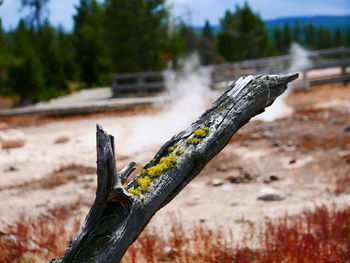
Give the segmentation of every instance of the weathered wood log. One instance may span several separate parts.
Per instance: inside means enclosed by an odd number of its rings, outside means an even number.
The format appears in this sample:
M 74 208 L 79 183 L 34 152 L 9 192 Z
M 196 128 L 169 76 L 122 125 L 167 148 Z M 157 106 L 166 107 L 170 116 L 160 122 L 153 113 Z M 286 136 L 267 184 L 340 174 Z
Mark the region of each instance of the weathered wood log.
M 218 98 L 211 108 L 206 111 L 186 130 L 178 134 L 165 143 L 154 157 L 127 185 L 123 185 L 134 169 L 135 163 L 131 163 L 118 174 L 116 170 L 114 144 L 114 138 L 97 125 L 97 183 L 96 198 L 90 210 L 80 231 L 69 245 L 62 258 L 50 261 L 57 263 L 80 262 L 99 262 L 107 263 L 120 261 L 128 248 L 135 240 L 156 212 L 174 198 L 228 142 L 233 134 L 251 118 L 260 113 L 285 91 L 289 82 L 297 78 L 298 74 L 284 76 L 273 75 L 263 76 L 249 76 L 240 79 Z

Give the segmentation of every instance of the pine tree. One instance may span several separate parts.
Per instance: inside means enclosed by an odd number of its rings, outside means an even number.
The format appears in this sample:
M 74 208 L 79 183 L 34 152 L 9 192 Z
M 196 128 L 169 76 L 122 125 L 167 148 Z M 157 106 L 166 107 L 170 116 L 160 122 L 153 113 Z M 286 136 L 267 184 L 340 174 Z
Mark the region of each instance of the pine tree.
M 16 66 L 11 68 L 9 75 L 9 80 L 12 91 L 20 96 L 20 103 L 26 103 L 38 100 L 38 95 L 45 87 L 45 80 L 43 67 L 33 44 L 33 39 L 30 32 L 26 26 L 23 20 L 21 20 L 11 39 L 12 44 L 11 47 L 12 54 L 14 55 L 18 62 Z
M 180 58 L 186 55 L 185 51 L 186 49 L 186 41 L 183 37 L 181 33 L 180 27 L 181 26 L 174 23 L 171 25 L 169 25 L 169 32 L 168 36 L 169 38 L 165 47 L 162 51 L 162 55 L 163 59 L 167 62 L 167 68 L 176 68 L 179 66 L 178 63 Z
M 200 42 L 201 41 L 200 37 L 196 32 L 193 27 L 186 25 L 183 21 L 179 26 L 180 35 L 184 41 L 184 52 L 187 56 L 188 55 L 199 50 Z
M 272 53 L 272 49 L 269 40 L 265 24 L 258 15 L 253 12 L 246 2 L 243 7 L 237 5 L 234 13 L 226 11 L 225 15 L 221 20 L 222 31 L 218 34 L 218 46 L 220 54 L 228 61 L 247 59 L 260 57 L 269 55 Z
M 165 0 L 106 0 L 105 6 L 106 8 L 105 33 L 108 51 L 112 61 L 113 72 L 125 72 L 158 70 L 164 68 L 167 62 L 167 56 L 163 54 L 168 44 L 169 38 L 167 34 L 168 18 L 168 11 L 165 5 Z
M 324 49 L 329 48 L 333 46 L 333 38 L 331 33 L 330 30 L 326 29 L 326 28 L 322 26 L 318 28 L 317 33 L 317 49 Z
M 74 35 L 71 33 L 66 33 L 60 25 L 57 31 L 57 43 L 59 50 L 61 56 L 63 60 L 63 64 L 64 70 L 65 75 L 68 80 L 79 80 L 79 68 L 78 64 L 76 60 L 75 51 Z
M 237 38 L 232 34 L 224 32 L 220 32 L 218 35 L 218 50 L 222 57 L 227 61 L 235 61 L 240 59 L 238 55 L 236 54 L 239 52 L 237 42 Z
M 0 17 L 0 56 L 2 57 L 4 55 L 6 48 L 5 49 L 6 45 L 5 40 L 5 35 L 2 25 L 2 20 Z M 0 63 L 4 61 L 3 59 L 0 59 Z
M 106 49 L 106 43 L 104 43 L 104 30 L 103 25 L 104 11 L 96 0 L 81 0 L 77 8 L 77 12 L 74 18 L 74 34 L 73 32 L 76 57 L 77 64 L 79 65 L 80 71 L 80 79 L 85 82 L 88 86 L 92 86 L 95 84 L 104 84 L 108 79 L 110 71 L 110 64 L 107 58 Z M 118 45 L 118 42 L 113 44 Z
M 316 43 L 316 33 L 313 25 L 311 24 L 309 24 L 304 26 L 304 32 L 305 36 L 304 45 L 308 47 L 309 48 L 316 48 L 317 44 Z
M 9 56 L 6 43 L 5 34 L 2 27 L 2 21 L 0 17 L 0 94 L 4 94 L 8 93 L 6 82 L 7 82 L 7 77 L 9 65 Z
M 292 31 L 292 41 L 294 42 L 301 43 L 301 29 L 300 22 L 298 19 L 297 22 L 296 20 L 293 28 Z
M 209 21 L 207 20 L 206 19 L 205 24 L 202 31 L 202 37 L 206 38 L 207 39 L 214 40 L 214 35 L 213 30 L 211 26 Z
M 345 46 L 346 44 L 346 38 L 344 33 L 341 29 L 337 28 L 336 29 L 334 33 L 334 44 L 333 42 L 334 47 L 338 47 Z
M 213 64 L 221 62 L 221 59 L 217 51 L 216 43 L 215 38 L 212 27 L 211 26 L 208 20 L 206 20 L 205 23 L 204 28 L 203 28 L 199 43 L 199 51 L 201 62 L 204 66 L 205 65 Z
M 284 44 L 283 33 L 280 27 L 278 27 L 278 26 L 274 28 L 272 36 L 274 45 L 276 50 L 277 50 L 280 55 L 286 51 L 285 48 Z
M 285 53 L 288 52 L 292 41 L 290 27 L 288 23 L 285 23 L 283 27 L 283 49 Z
M 68 87 L 67 78 L 65 74 L 64 65 L 64 58 L 61 54 L 62 50 L 59 48 L 58 41 L 58 33 L 55 28 L 50 25 L 47 20 L 42 27 L 40 32 L 36 35 L 36 52 L 40 58 L 44 73 L 45 79 L 45 88 L 36 94 L 36 100 L 46 100 L 51 98 L 65 93 L 68 91 Z

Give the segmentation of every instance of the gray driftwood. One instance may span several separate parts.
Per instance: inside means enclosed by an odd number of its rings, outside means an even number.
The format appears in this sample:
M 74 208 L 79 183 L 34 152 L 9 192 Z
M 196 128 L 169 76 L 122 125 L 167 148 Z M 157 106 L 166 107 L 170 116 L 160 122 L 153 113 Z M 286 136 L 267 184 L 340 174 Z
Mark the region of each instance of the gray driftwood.
M 106 133 L 101 127 L 97 125 L 97 183 L 96 198 L 89 212 L 81 229 L 69 245 L 62 258 L 50 261 L 57 263 L 80 262 L 99 262 L 104 263 L 119 262 L 129 247 L 139 235 L 156 212 L 175 197 L 227 143 L 234 133 L 254 116 L 264 111 L 265 107 L 271 105 L 275 99 L 287 89 L 287 83 L 297 78 L 298 74 L 284 76 L 273 75 L 263 76 L 249 76 L 241 78 L 216 100 L 212 107 L 202 114 L 189 128 L 173 137 L 163 145 L 150 163 L 146 164 L 144 168 L 148 169 L 157 165 L 164 156 L 175 155 L 176 159 L 171 166 L 163 171 L 140 195 L 127 192 L 139 186 L 138 179 L 147 176 L 148 170 L 136 176 L 125 186 L 123 184 L 134 169 L 134 163 L 130 164 L 119 173 L 116 171 L 114 137 Z M 196 135 L 195 130 L 203 131 Z

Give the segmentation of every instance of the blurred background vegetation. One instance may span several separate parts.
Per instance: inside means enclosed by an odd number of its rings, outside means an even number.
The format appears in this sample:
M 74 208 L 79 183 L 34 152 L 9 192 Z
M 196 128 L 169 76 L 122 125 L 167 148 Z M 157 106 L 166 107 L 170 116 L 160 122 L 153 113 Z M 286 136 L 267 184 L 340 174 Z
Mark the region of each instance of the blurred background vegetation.
M 254 12 L 247 3 L 242 6 L 237 5 L 223 14 L 219 26 L 212 27 L 208 21 L 200 28 L 191 26 L 182 19 L 173 17 L 166 0 L 106 0 L 101 2 L 94 0 L 81 0 L 76 7 L 73 30 L 69 33 L 61 27 L 54 27 L 48 21 L 47 0 L 21 0 L 22 8 L 29 11 L 29 15 L 22 19 L 14 30 L 5 31 L 0 23 L 0 95 L 13 96 L 20 105 L 49 99 L 56 96 L 68 93 L 80 88 L 109 85 L 109 80 L 111 73 L 151 71 L 177 67 L 180 58 L 192 52 L 197 51 L 204 65 L 277 55 L 287 53 L 292 42 L 297 42 L 309 49 L 319 49 L 350 45 L 350 28 L 329 28 L 297 20 L 267 26 L 260 16 Z

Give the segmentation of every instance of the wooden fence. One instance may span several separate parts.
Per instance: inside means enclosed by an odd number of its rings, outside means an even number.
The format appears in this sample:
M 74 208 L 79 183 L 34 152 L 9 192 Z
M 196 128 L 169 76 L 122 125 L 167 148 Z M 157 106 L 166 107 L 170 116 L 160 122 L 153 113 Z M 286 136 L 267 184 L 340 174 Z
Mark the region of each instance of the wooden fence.
M 350 52 L 350 48 L 342 48 L 329 49 L 313 51 L 308 52 L 305 57 L 300 57 L 300 59 L 308 59 L 311 63 L 297 70 L 302 71 L 302 78 L 293 85 L 308 87 L 314 85 L 340 81 L 345 82 L 350 80 L 350 73 L 347 73 L 346 68 L 350 66 L 350 60 L 349 56 Z M 223 82 L 232 81 L 243 75 L 252 74 L 279 74 L 288 72 L 299 57 L 292 54 L 287 55 L 248 60 L 231 63 L 226 63 L 217 65 L 213 65 L 212 81 L 214 86 L 218 86 L 218 84 Z M 309 77 L 308 73 L 313 70 L 331 69 L 332 68 L 339 68 L 341 73 L 330 76 L 320 74 L 320 77 Z
M 311 63 L 298 70 L 303 72 L 302 77 L 295 84 L 296 86 L 303 87 L 334 82 L 346 82 L 350 81 L 350 73 L 347 72 L 347 67 L 350 67 L 350 48 L 345 48 L 342 47 L 338 48 L 313 51 L 308 52 L 306 56 Z M 255 74 L 276 74 L 287 73 L 297 58 L 293 53 L 288 55 L 271 57 L 247 60 L 230 63 L 211 65 L 212 71 L 212 88 L 227 87 L 227 82 L 235 80 L 242 75 Z M 120 97 L 128 95 L 133 95 L 142 96 L 160 92 L 165 90 L 165 84 L 163 72 L 144 72 L 140 73 L 131 73 L 113 74 L 111 80 L 112 89 L 114 97 Z M 333 68 L 340 68 L 340 74 L 330 75 L 321 75 L 317 77 L 310 77 L 309 72 L 313 70 L 330 69 Z
M 134 94 L 141 96 L 159 92 L 165 90 L 165 83 L 163 75 L 163 72 L 142 72 L 140 73 L 129 73 L 113 74 L 111 80 L 112 89 L 113 97 L 117 97 L 126 96 Z

